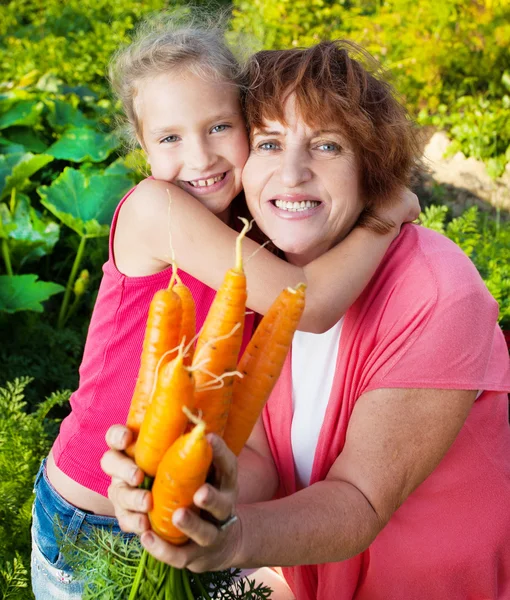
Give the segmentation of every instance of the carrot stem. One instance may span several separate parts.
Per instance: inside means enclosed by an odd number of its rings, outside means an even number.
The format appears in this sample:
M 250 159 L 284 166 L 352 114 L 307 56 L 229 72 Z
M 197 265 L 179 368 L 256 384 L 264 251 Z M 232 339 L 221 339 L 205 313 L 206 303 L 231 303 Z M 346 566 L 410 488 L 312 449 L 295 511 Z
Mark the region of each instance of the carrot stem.
M 186 594 L 187 600 L 195 600 L 193 592 L 191 588 L 189 577 L 186 569 L 182 569 L 182 579 L 184 586 L 184 590 Z
M 236 242 L 236 262 L 235 271 L 241 273 L 243 272 L 242 249 L 242 241 L 252 226 L 253 221 L 251 222 L 244 218 L 240 217 L 240 220 L 243 222 L 244 226 L 240 233 L 237 237 Z
M 148 556 L 148 553 L 144 548 L 137 570 L 131 590 L 128 600 L 135 600 L 138 593 Z
M 207 600 L 207 599 L 211 600 L 211 597 L 207 590 L 203 584 L 198 574 L 194 574 L 194 581 L 196 582 L 202 596 Z

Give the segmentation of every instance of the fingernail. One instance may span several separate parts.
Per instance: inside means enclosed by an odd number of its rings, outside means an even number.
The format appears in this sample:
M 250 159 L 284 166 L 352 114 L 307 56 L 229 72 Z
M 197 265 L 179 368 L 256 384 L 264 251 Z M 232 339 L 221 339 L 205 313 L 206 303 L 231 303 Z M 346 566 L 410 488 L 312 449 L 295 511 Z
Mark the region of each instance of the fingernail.
M 183 510 L 179 510 L 181 511 L 176 511 L 174 514 L 173 521 L 175 525 L 185 525 L 188 519 L 187 513 Z
M 116 436 L 116 444 L 119 446 L 123 446 L 125 442 L 127 434 L 126 430 L 121 432 L 118 432 Z
M 143 511 L 146 507 L 147 495 L 147 493 L 144 493 L 141 498 L 139 502 L 139 506 Z
M 147 547 L 147 546 L 151 546 L 154 542 L 154 535 L 150 532 L 147 532 L 143 533 L 140 539 L 143 545 Z

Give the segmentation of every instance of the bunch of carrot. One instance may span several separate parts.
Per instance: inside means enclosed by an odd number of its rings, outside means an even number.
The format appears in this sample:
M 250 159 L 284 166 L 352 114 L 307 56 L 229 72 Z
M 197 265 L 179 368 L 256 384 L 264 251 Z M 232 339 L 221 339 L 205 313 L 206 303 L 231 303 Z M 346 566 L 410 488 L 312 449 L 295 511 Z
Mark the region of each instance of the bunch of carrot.
M 135 442 L 127 451 L 148 477 L 145 485 L 152 486 L 153 508 L 149 515 L 152 529 L 165 540 L 177 545 L 185 543 L 187 539 L 172 523 L 172 515 L 177 508 L 192 506 L 194 493 L 205 482 L 212 460 L 212 452 L 205 435 L 210 432 L 222 435 L 233 452 L 238 455 L 245 444 L 279 375 L 304 308 L 305 284 L 283 290 L 257 328 L 238 365 L 238 358 L 242 342 L 247 293 L 242 258 L 242 240 L 251 226 L 244 220 L 244 227 L 237 239 L 235 267 L 228 271 L 214 299 L 194 347 L 195 335 L 195 305 L 189 289 L 180 281 L 175 267 L 168 288 L 155 294 L 149 310 L 139 373 L 126 424 L 135 434 Z M 193 416 L 192 411 L 198 412 L 199 418 Z

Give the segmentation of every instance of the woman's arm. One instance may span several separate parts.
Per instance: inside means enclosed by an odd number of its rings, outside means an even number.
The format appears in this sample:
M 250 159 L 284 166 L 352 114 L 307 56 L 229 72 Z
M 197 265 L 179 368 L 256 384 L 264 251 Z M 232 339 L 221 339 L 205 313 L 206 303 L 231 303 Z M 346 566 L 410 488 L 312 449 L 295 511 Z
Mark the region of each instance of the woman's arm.
M 125 202 L 120 212 L 114 244 L 117 267 L 128 276 L 146 275 L 148 260 L 151 272 L 156 272 L 166 267 L 171 260 L 170 238 L 177 264 L 180 268 L 214 289 L 218 289 L 226 272 L 234 263 L 236 233 L 180 188 L 162 181 L 144 180 Z M 408 196 L 386 215 L 397 224 L 389 234 L 382 235 L 363 228 L 356 228 L 336 247 L 303 268 L 291 265 L 247 238 L 244 243 L 245 268 L 248 284 L 248 307 L 264 315 L 282 289 L 303 282 L 308 284 L 306 307 L 300 323 L 301 331 L 324 332 L 334 325 L 360 294 L 373 275 L 389 246 L 398 234 L 402 223 L 418 216 L 419 208 L 416 197 L 408 191 Z M 169 192 L 172 198 L 169 210 Z
M 142 543 L 156 558 L 178 567 L 186 566 L 198 572 L 235 566 L 256 567 L 271 564 L 287 566 L 341 561 L 353 557 L 366 549 L 388 522 L 394 512 L 406 499 L 435 469 L 454 441 L 472 407 L 477 391 L 423 389 L 379 389 L 364 394 L 357 402 L 350 420 L 345 446 L 326 479 L 285 498 L 256 504 L 237 506 L 239 522 L 220 535 L 206 522 L 190 511 L 180 511 L 174 517 L 174 523 L 196 542 L 180 548 L 167 544 L 152 534 L 141 536 Z

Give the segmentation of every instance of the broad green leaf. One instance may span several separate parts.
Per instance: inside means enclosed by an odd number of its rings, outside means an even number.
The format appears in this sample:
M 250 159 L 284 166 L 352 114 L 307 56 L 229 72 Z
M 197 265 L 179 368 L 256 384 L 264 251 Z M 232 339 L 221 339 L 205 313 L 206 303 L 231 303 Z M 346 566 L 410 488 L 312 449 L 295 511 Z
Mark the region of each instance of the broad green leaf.
M 26 127 L 12 127 L 3 132 L 4 137 L 12 143 L 21 145 L 24 149 L 25 152 L 42 153 L 46 150 L 47 145 L 39 136 L 35 134 L 32 128 Z
M 0 116 L 0 129 L 4 129 L 16 125 L 34 126 L 39 120 L 39 116 L 43 107 L 43 103 L 38 101 L 30 100 L 24 100 L 15 104 Z
M 38 188 L 42 204 L 59 219 L 81 236 L 94 237 L 108 236 L 110 223 L 116 206 L 121 198 L 132 186 L 132 180 L 125 175 L 115 175 L 98 173 L 91 175 L 85 174 L 78 170 L 66 167 L 61 175 L 49 186 L 42 186 Z
M 37 275 L 30 274 L 12 276 L 4 275 L 0 276 L 0 311 L 11 313 L 28 310 L 39 312 L 43 311 L 42 303 L 50 297 L 55 294 L 63 292 L 65 288 L 58 284 L 51 282 L 37 281 Z
M 58 240 L 60 228 L 58 224 L 49 218 L 45 218 L 31 206 L 29 198 L 24 195 L 17 195 L 14 213 L 10 212 L 5 203 L 0 204 L 0 215 L 5 236 L 0 230 L 0 237 L 7 237 L 9 241 L 9 249 L 12 262 L 20 266 L 33 259 L 38 258 L 50 253 Z
M 89 159 L 93 162 L 100 162 L 104 160 L 119 146 L 119 142 L 113 134 L 104 134 L 88 127 L 82 127 L 78 128 L 72 127 L 64 132 L 61 138 L 48 149 L 46 152 L 56 158 L 68 160 L 74 162 L 82 162 Z
M 19 144 L 13 143 L 9 140 L 0 137 L 0 154 L 6 155 L 7 154 L 23 154 L 25 151 L 25 147 Z
M 113 162 L 105 169 L 104 173 L 108 175 L 129 175 L 133 172 L 131 168 L 127 165 L 125 158 L 121 157 Z
M 15 224 L 12 221 L 12 217 L 6 203 L 2 202 L 0 205 L 0 239 L 8 239 L 10 232 L 15 228 Z
M 77 108 L 70 103 L 59 100 L 52 100 L 47 102 L 49 109 L 47 120 L 54 129 L 60 130 L 71 127 L 78 127 L 94 126 L 94 121 L 88 118 Z
M 30 178 L 33 174 L 53 160 L 53 157 L 45 154 L 35 155 L 31 153 L 19 154 L 0 155 L 0 198 L 7 196 L 14 187 L 18 190 L 22 190 L 28 183 Z

